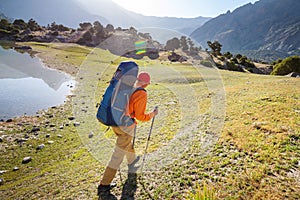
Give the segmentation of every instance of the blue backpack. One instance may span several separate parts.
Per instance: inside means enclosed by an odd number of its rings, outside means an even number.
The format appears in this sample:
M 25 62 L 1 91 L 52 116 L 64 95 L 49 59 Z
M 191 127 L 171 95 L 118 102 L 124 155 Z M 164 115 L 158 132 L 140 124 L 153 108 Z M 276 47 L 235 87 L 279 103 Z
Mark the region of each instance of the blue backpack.
M 113 76 L 108 87 L 107 88 L 104 94 L 96 115 L 98 120 L 105 125 L 110 126 L 129 126 L 133 124 L 135 120 L 128 116 L 125 115 L 127 105 L 128 105 L 130 97 L 135 90 L 133 86 L 137 78 L 139 68 L 135 62 L 131 61 L 125 61 L 121 62 Z

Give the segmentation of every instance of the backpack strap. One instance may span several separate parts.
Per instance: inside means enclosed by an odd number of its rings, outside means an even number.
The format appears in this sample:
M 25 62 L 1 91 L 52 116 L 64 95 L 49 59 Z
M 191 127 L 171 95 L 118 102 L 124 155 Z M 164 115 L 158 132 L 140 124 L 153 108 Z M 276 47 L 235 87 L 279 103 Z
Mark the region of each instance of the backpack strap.
M 132 94 L 136 92 L 137 91 L 142 90 L 146 92 L 147 92 L 145 88 L 141 87 L 136 88 L 132 89 L 134 90 L 132 93 Z

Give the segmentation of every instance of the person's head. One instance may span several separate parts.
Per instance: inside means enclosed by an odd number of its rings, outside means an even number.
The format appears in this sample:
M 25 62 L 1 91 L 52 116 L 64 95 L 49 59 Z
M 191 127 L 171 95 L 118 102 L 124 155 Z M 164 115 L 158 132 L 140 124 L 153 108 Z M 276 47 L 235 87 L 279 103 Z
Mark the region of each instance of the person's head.
M 144 88 L 148 86 L 150 83 L 150 77 L 149 73 L 145 72 L 140 72 L 138 75 L 137 80 L 137 84 L 136 82 L 137 87 L 144 87 Z

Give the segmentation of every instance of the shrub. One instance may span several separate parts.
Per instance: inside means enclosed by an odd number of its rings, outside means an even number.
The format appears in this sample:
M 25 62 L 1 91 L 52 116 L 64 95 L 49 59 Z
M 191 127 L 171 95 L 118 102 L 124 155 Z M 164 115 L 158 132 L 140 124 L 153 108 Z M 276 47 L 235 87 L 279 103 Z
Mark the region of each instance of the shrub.
M 191 200 L 212 200 L 216 199 L 215 192 L 213 188 L 209 187 L 205 184 L 202 189 L 201 189 L 199 185 L 198 185 L 196 190 L 195 193 L 190 193 L 190 194 L 188 199 Z
M 202 60 L 201 59 L 200 64 L 205 66 L 208 67 L 212 68 L 215 66 L 212 64 L 213 63 L 208 60 Z
M 8 29 L 12 26 L 11 25 L 7 19 L 1 19 L 0 22 L 0 28 L 4 30 L 10 30 Z
M 25 30 L 27 27 L 27 23 L 23 22 L 25 21 L 21 19 L 17 19 L 13 22 L 13 26 L 18 29 L 23 30 Z
M 275 65 L 273 70 L 271 74 L 274 75 L 286 75 L 292 72 L 295 72 L 300 73 L 300 57 L 298 56 L 292 56 L 287 58 Z
M 227 62 L 226 65 L 227 69 L 231 71 L 241 71 L 242 73 L 243 70 L 239 65 L 231 61 L 232 62 Z
M 218 58 L 220 59 L 218 60 L 225 61 L 225 57 L 223 56 L 219 56 Z

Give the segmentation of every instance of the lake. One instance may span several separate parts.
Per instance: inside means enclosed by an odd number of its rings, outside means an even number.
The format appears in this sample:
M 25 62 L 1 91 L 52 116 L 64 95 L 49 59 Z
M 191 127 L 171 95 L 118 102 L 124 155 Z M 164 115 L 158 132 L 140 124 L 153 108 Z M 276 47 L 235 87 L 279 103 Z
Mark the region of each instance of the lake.
M 32 57 L 27 53 L 20 53 L 12 49 L 7 50 L 0 47 L 0 120 L 6 120 L 15 117 L 25 115 L 35 115 L 37 111 L 49 108 L 50 107 L 63 104 L 74 86 L 75 82 L 72 77 L 62 72 L 44 66 L 38 57 Z

